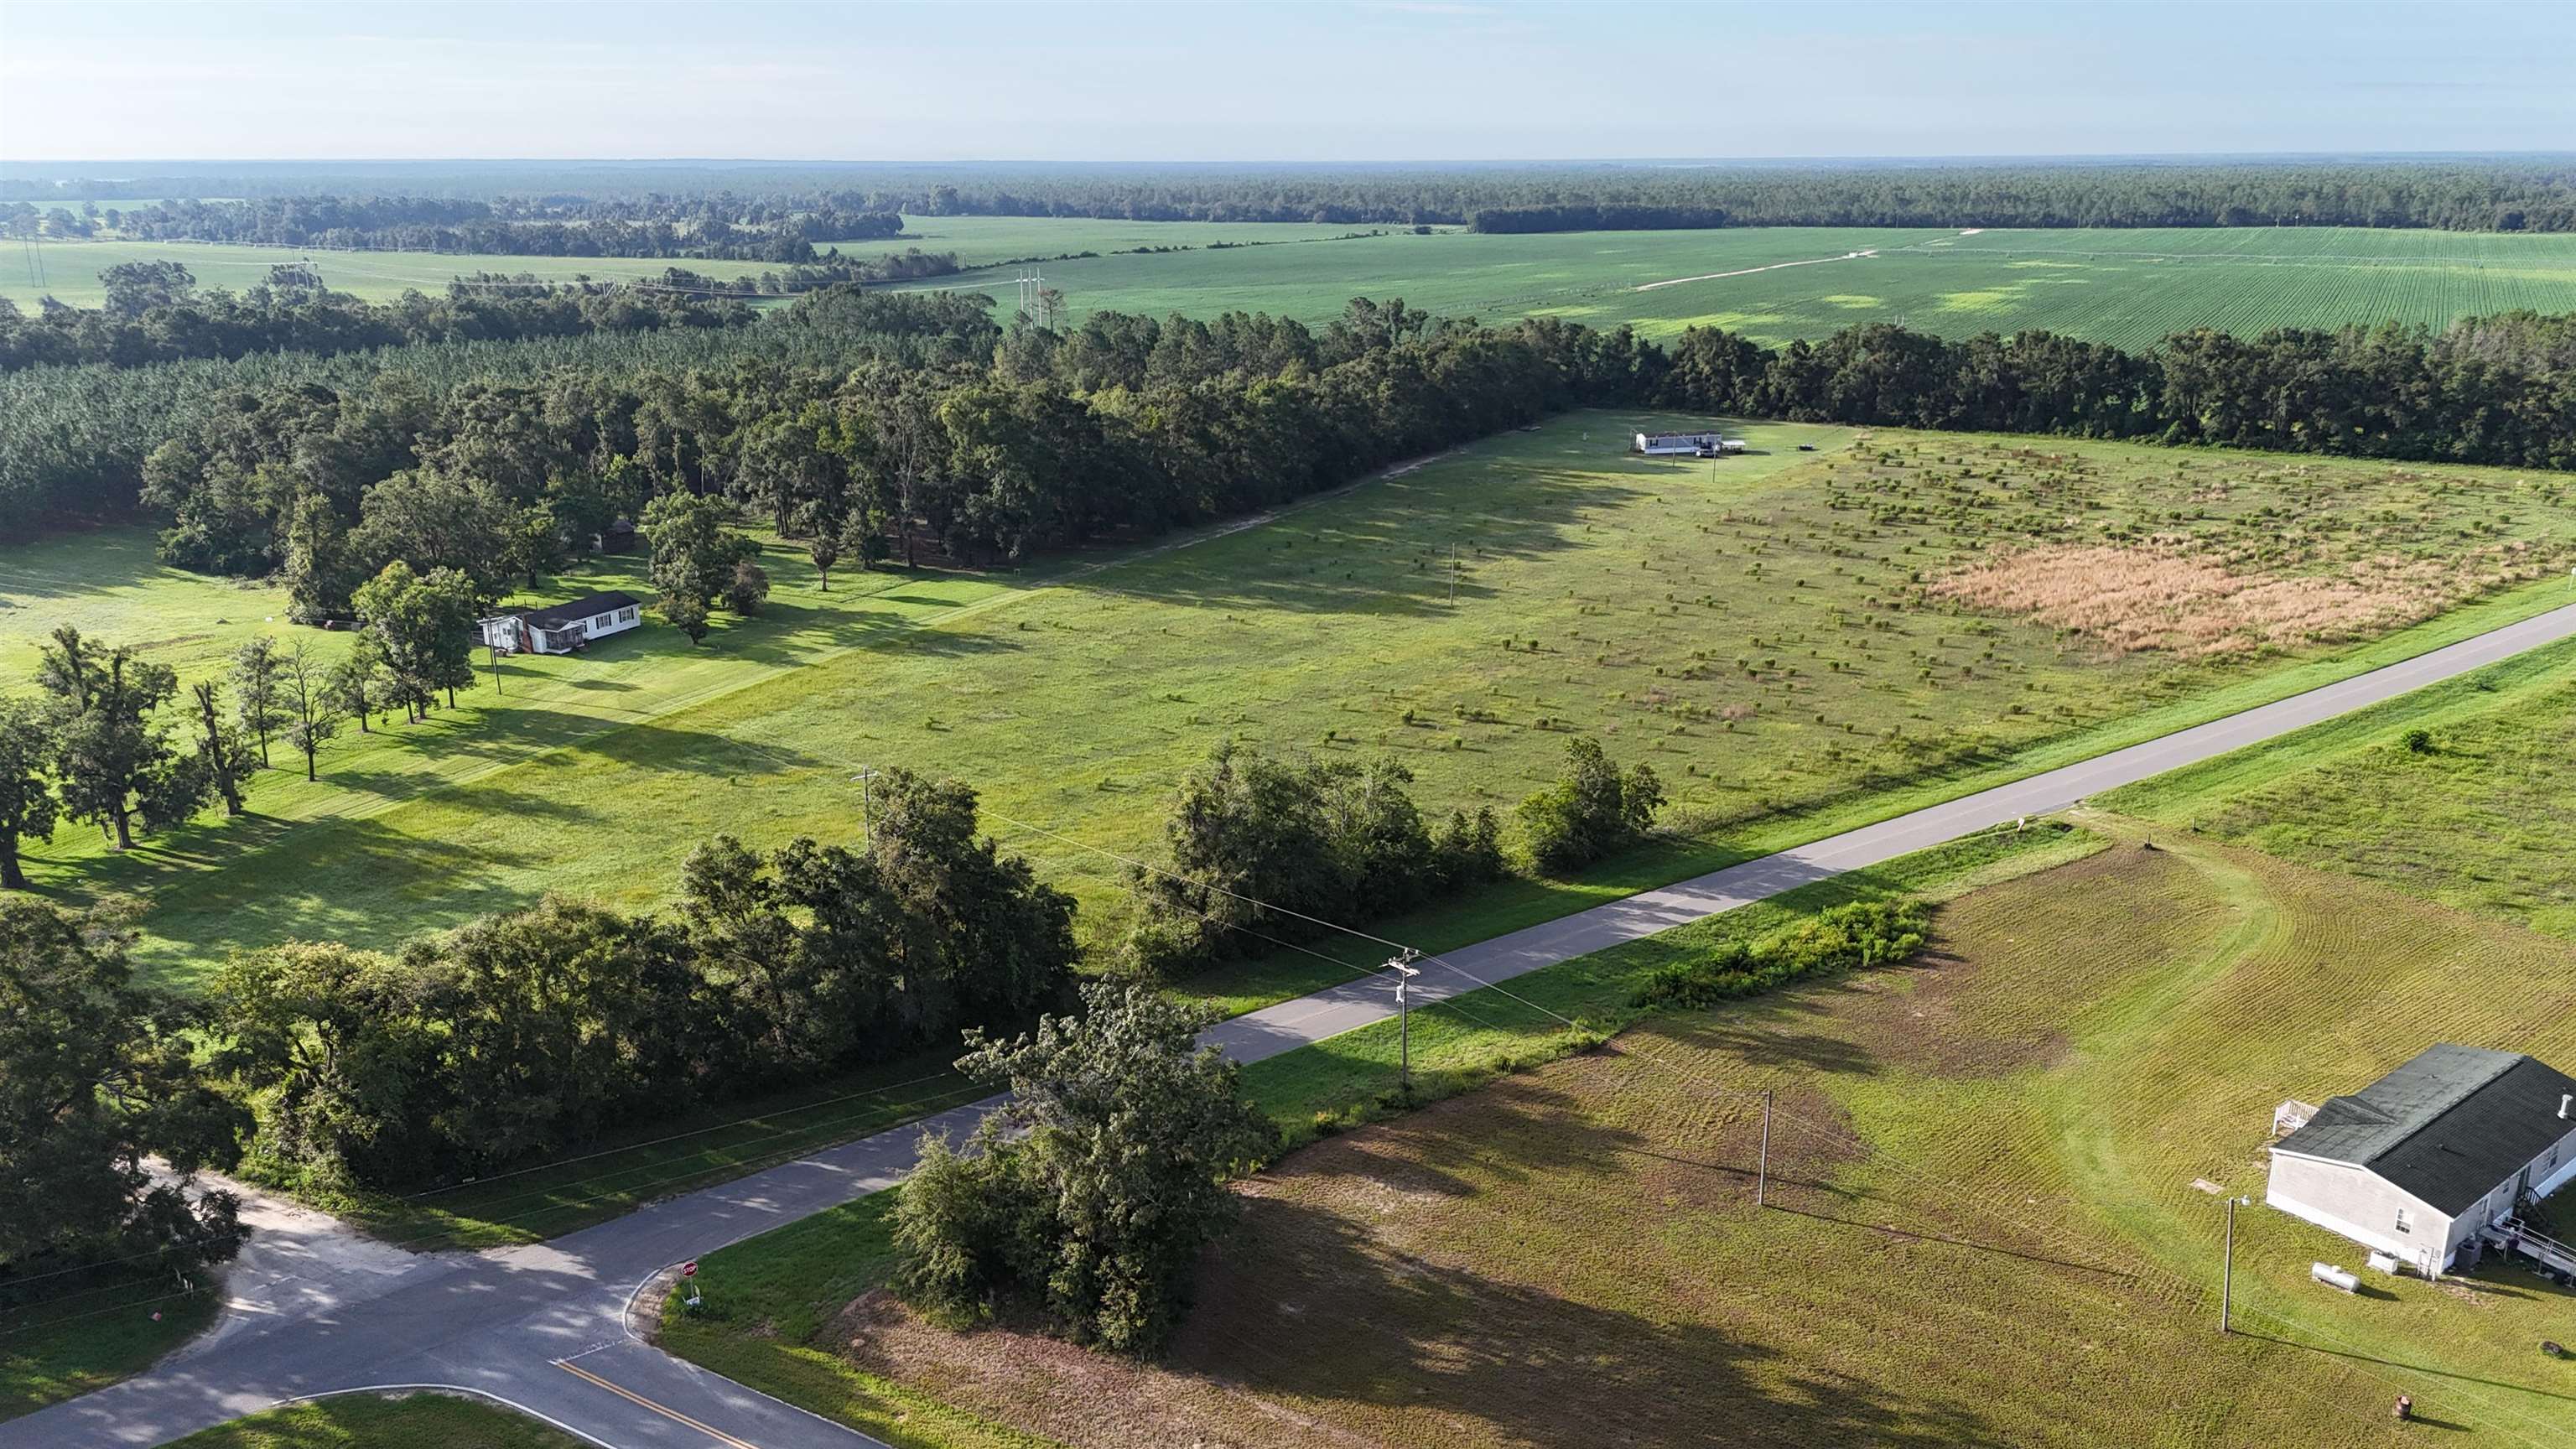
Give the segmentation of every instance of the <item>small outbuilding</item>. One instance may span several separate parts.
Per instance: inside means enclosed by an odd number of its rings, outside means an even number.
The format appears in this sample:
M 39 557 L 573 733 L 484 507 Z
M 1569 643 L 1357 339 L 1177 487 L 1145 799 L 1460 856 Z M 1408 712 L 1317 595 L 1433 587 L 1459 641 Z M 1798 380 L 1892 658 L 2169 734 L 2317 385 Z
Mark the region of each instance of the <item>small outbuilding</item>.
M 609 591 L 538 609 L 520 610 L 478 620 L 482 642 L 503 653 L 564 654 L 584 647 L 590 640 L 631 630 L 640 625 L 640 603 L 624 591 Z
M 2486 1241 L 2540 1258 L 2563 1249 L 2518 1227 L 2518 1210 L 2576 1179 L 2576 1080 L 2528 1055 L 2454 1044 L 2437 1044 L 2373 1082 L 2306 1112 L 2276 1113 L 2276 1125 L 2296 1120 L 2295 1129 L 2272 1145 L 2266 1203 L 2378 1251 L 2429 1274 L 2448 1268 L 2463 1248 Z

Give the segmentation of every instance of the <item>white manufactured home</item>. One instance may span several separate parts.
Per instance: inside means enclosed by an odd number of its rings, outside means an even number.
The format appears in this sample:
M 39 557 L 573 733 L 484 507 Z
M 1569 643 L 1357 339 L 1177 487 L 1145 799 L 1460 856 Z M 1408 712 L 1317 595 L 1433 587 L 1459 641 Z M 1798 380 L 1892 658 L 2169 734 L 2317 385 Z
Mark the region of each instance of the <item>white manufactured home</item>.
M 2520 1227 L 2518 1209 L 2576 1180 L 2576 1080 L 2527 1055 L 2440 1043 L 2352 1094 L 2333 1097 L 2311 1112 L 2286 1103 L 2275 1124 L 2299 1124 L 2272 1147 L 2266 1203 L 2403 1262 L 2428 1275 L 2450 1267 L 2465 1249 L 2473 1257 L 2490 1246 L 2527 1255 L 2554 1272 L 2576 1271 L 2564 1248 Z
M 1636 433 L 1632 443 L 1632 451 L 1647 456 L 1692 456 L 1745 452 L 1747 447 L 1744 440 L 1725 437 L 1718 432 L 1697 433 Z
M 583 647 L 591 640 L 627 631 L 640 626 L 640 605 L 634 597 L 622 591 L 610 591 L 543 608 L 516 611 L 478 620 L 482 643 L 503 653 L 527 652 L 562 655 Z

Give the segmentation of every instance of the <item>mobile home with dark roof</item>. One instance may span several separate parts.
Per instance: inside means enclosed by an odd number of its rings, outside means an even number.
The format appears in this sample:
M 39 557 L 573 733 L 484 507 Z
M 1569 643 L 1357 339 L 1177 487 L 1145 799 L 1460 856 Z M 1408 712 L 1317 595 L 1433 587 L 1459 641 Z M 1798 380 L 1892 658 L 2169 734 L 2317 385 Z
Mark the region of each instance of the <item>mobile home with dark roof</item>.
M 2266 1203 L 2429 1273 L 2450 1267 L 2463 1246 L 2515 1220 L 2518 1208 L 2576 1180 L 2576 1080 L 2528 1055 L 2440 1043 L 2349 1095 L 2330 1098 L 2272 1147 Z

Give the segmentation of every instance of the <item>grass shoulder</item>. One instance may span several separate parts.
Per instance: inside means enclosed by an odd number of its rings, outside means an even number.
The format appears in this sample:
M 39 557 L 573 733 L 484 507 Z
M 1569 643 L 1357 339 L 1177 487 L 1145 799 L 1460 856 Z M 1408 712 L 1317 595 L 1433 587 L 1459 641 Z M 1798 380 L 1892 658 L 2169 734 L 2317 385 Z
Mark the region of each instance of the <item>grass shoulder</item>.
M 348 1394 L 287 1405 L 257 1413 L 171 1441 L 170 1449 L 584 1449 L 588 1442 L 513 1410 L 462 1395 L 424 1392 L 391 1396 Z
M 123 1277 L 100 1283 L 83 1273 L 68 1280 L 78 1285 L 43 1300 L 20 1305 L 0 1301 L 0 1422 L 102 1388 L 145 1369 L 204 1329 L 216 1316 L 219 1295 L 204 1287 L 181 1292 L 165 1278 Z
M 662 1348 L 712 1371 L 904 1449 L 1049 1449 L 1051 1442 L 949 1406 L 926 1392 L 868 1371 L 840 1356 L 834 1329 L 847 1305 L 885 1286 L 893 1262 L 889 1217 L 894 1194 L 880 1193 L 850 1202 L 700 1258 L 700 1308 L 690 1309 L 675 1291 L 663 1304 L 655 1335 Z
M 2424 898 L 2563 937 L 2576 937 L 2576 856 L 2563 847 L 2576 825 L 2576 702 L 2576 640 L 2552 645 L 2271 742 L 2113 792 L 2100 801 L 2107 808 L 2252 847 L 2288 860 L 2366 878 Z

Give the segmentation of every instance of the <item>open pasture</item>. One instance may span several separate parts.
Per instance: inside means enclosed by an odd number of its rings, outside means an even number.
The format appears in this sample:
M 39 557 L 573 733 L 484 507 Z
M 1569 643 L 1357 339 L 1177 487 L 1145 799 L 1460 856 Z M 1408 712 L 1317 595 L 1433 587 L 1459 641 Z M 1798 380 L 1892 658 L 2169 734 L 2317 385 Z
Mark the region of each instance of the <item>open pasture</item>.
M 758 265 L 629 258 L 574 258 L 397 251 L 345 251 L 245 244 L 99 241 L 95 242 L 45 242 L 35 251 L 16 243 L 0 249 L 0 295 L 31 311 L 47 294 L 70 306 L 96 308 L 106 295 L 98 274 L 106 268 L 131 261 L 176 261 L 186 266 L 201 288 L 242 291 L 264 282 L 273 266 L 310 262 L 330 288 L 374 301 L 391 300 L 412 289 L 436 295 L 458 276 L 486 271 L 516 275 L 527 273 L 552 282 L 651 278 L 676 265 L 725 277 L 762 270 Z
M 429 722 L 333 742 L 318 786 L 277 770 L 259 777 L 248 819 L 202 824 L 109 859 L 90 826 L 68 825 L 29 862 L 39 887 L 67 899 L 124 889 L 149 901 L 140 959 L 165 976 L 193 977 L 232 949 L 303 935 L 382 945 L 559 889 L 637 907 L 662 899 L 687 848 L 720 830 L 757 842 L 856 836 L 855 770 L 895 764 L 963 778 L 985 793 L 989 828 L 1081 899 L 1092 939 L 1116 928 L 1127 899 L 1120 866 L 1096 850 L 1154 853 L 1176 779 L 1228 735 L 1331 757 L 1402 759 L 1426 809 L 1508 807 L 1551 776 L 1577 734 L 1658 769 L 1672 798 L 1673 845 L 1576 886 L 1516 885 L 1421 927 L 1436 943 L 1467 939 L 1903 807 L 2226 712 L 2546 607 L 2576 531 L 2545 480 L 2502 470 L 2416 468 L 2087 444 L 1746 425 L 1758 453 L 1717 463 L 1625 457 L 1628 432 L 1675 421 L 1592 413 L 1558 419 L 1243 527 L 996 576 L 845 574 L 829 596 L 782 549 L 769 613 L 693 649 L 658 622 L 577 658 L 509 662 L 498 698 L 483 684 Z M 2258 581 L 2344 572 L 2354 560 L 2400 559 L 2420 573 L 2345 630 L 2265 641 L 2249 617 L 2241 649 L 2116 647 L 2079 626 L 1977 607 L 1926 590 L 1999 547 L 2079 544 L 2188 553 Z M 103 535 L 93 558 L 65 564 L 60 540 L 0 557 L 7 653 L 19 661 L 58 613 L 208 668 L 221 651 L 200 584 Z M 544 596 L 639 584 L 630 561 L 565 581 Z M 1285 978 L 1242 986 L 1246 1000 L 1313 984 Z
M 2249 336 L 2267 329 L 2395 322 L 2439 326 L 2461 317 L 2518 308 L 2576 311 L 2576 236 L 2475 234 L 2320 228 L 1974 231 L 1870 228 L 1766 228 L 1717 231 L 1399 235 L 1308 247 L 1102 258 L 1060 263 L 1047 273 L 1077 315 L 1091 310 L 1208 315 L 1230 310 L 1268 310 L 1320 324 L 1355 296 L 1400 297 L 1419 309 L 1496 321 L 1547 314 L 1607 327 L 1630 322 L 1646 335 L 1665 338 L 1693 325 L 1720 326 L 1769 342 L 1818 337 L 1859 322 L 1894 321 L 1946 336 L 2044 329 L 2137 349 L 2189 327 L 2212 326 Z M 1007 308 L 1016 298 L 1008 276 L 991 277 L 989 289 Z
M 2145 850 L 2137 822 L 2093 816 L 2109 851 L 1974 891 L 1939 908 L 1933 952 L 1921 965 L 1809 984 L 1713 1013 L 1651 1018 L 1602 1049 L 1502 1078 L 1480 1091 L 1309 1147 L 1247 1185 L 1242 1229 L 1203 1260 L 1197 1304 L 1164 1363 L 1145 1369 L 1002 1327 L 955 1336 L 924 1327 L 878 1291 L 884 1246 L 868 1203 L 726 1250 L 709 1265 L 759 1295 L 757 1333 L 674 1324 L 670 1341 L 692 1356 L 817 1405 L 915 1395 L 1080 1447 L 1149 1442 L 1467 1446 L 1576 1442 L 1762 1444 L 2386 1445 L 2421 1435 L 2521 1449 L 2576 1444 L 2576 1383 L 2536 1345 L 2561 1332 L 2576 1296 L 2517 1268 L 2443 1282 L 2378 1277 L 2349 1298 L 2308 1282 L 2310 1261 L 2357 1263 L 2353 1245 L 2259 1205 L 2238 1213 L 2233 1338 L 2215 1332 L 2224 1193 L 2261 1194 L 2272 1103 L 2351 1089 L 2437 1039 L 2576 1055 L 2576 956 L 2566 944 L 2255 854 L 2191 841 Z M 1570 1012 L 1746 928 L 1724 916 L 1460 999 L 1461 1016 L 1535 1021 L 1522 998 Z M 1775 1094 L 1766 1206 L 1753 1202 L 1764 1092 Z M 2426 1423 L 2395 1425 L 2388 1406 L 2403 1391 Z M 2472 962 L 2485 990 L 2458 989 Z
M 187 266 L 201 287 L 243 291 L 264 281 L 273 265 L 310 261 L 332 288 L 372 300 L 389 300 L 413 289 L 435 294 L 459 275 L 487 271 L 557 281 L 655 278 L 673 266 L 723 278 L 766 271 L 764 264 L 725 260 L 461 254 L 413 251 L 352 251 L 257 245 L 107 240 L 90 242 L 50 241 L 30 246 L 14 241 L 0 249 L 0 295 L 30 310 L 47 294 L 71 306 L 96 307 L 105 299 L 99 271 L 129 261 L 175 260 Z M 1347 225 L 1128 222 L 999 217 L 910 217 L 899 237 L 819 241 L 817 249 L 837 246 L 847 255 L 865 258 L 916 247 L 926 252 L 956 252 L 967 266 L 983 267 L 1025 257 L 1049 257 L 1088 251 L 1107 253 L 1143 247 L 1247 247 L 1255 243 L 1308 242 L 1377 229 Z

